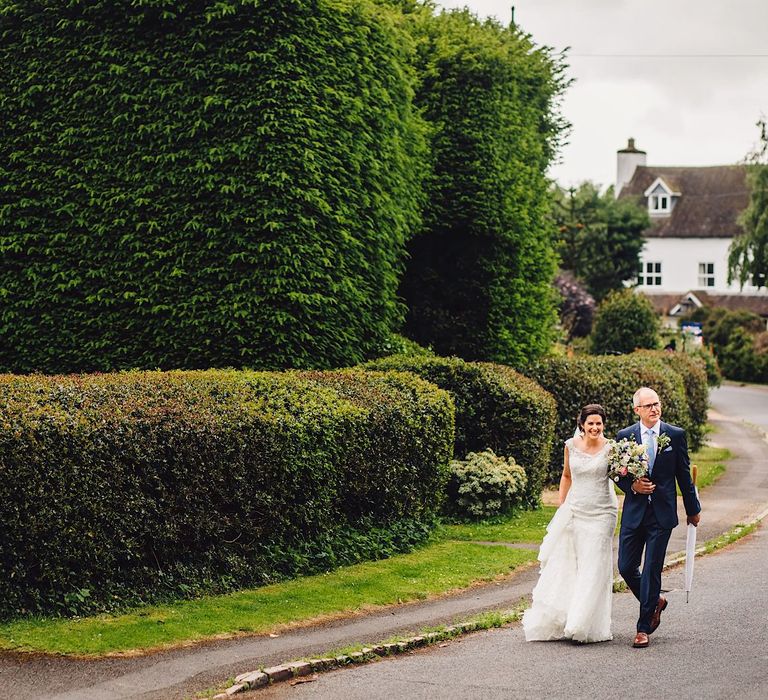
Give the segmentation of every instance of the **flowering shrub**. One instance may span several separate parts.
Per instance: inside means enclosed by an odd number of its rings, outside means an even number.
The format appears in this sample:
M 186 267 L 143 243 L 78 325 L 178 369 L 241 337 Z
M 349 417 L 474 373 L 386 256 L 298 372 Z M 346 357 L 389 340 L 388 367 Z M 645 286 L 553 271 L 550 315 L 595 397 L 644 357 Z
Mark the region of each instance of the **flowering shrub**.
M 561 273 L 554 279 L 554 284 L 562 297 L 559 308 L 560 323 L 566 334 L 566 342 L 570 342 L 574 338 L 587 337 L 591 331 L 596 309 L 595 300 L 586 290 L 581 283 L 567 273 Z
M 480 453 L 469 453 L 465 460 L 455 460 L 451 462 L 448 489 L 448 509 L 451 514 L 460 518 L 479 519 L 504 513 L 522 504 L 527 480 L 524 469 L 517 464 L 513 458 L 498 456 L 490 448 Z

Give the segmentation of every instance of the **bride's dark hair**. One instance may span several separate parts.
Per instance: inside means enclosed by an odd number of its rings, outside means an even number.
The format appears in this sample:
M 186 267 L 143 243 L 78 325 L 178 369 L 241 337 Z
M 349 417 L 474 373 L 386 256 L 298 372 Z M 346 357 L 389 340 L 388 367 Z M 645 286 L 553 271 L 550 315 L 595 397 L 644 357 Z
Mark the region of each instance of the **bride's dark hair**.
M 592 415 L 597 415 L 601 416 L 604 426 L 606 422 L 606 413 L 604 408 L 599 404 L 594 403 L 592 404 L 587 404 L 582 408 L 577 417 L 577 425 L 582 434 L 584 431 L 584 424 L 588 417 Z

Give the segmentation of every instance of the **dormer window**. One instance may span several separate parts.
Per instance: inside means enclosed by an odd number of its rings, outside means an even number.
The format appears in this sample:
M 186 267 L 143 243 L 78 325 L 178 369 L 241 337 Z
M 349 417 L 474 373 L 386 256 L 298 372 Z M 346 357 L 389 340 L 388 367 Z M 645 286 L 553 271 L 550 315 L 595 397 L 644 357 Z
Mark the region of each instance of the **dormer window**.
M 671 214 L 674 206 L 674 198 L 679 197 L 680 193 L 676 191 L 663 179 L 659 176 L 643 194 L 647 198 L 649 214 L 653 216 L 665 216 Z
M 650 197 L 650 209 L 652 213 L 666 213 L 671 211 L 669 194 L 655 194 Z

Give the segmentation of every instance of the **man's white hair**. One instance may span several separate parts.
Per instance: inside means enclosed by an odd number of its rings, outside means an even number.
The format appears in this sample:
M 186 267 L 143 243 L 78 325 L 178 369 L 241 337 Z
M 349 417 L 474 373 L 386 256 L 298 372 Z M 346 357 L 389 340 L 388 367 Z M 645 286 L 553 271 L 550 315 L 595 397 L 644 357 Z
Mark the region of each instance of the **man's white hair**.
M 641 387 L 634 393 L 633 398 L 633 406 L 637 408 L 640 404 L 639 402 L 640 400 L 640 396 L 642 392 L 650 391 L 658 396 L 653 388 L 647 387 Z

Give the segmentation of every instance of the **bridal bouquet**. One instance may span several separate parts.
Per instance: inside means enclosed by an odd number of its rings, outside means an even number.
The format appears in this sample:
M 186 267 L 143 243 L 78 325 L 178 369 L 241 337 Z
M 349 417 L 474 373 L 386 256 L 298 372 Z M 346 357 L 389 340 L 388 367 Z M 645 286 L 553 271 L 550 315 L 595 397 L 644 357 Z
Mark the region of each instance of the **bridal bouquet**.
M 648 459 L 644 445 L 626 438 L 617 441 L 611 440 L 608 458 L 608 476 L 616 482 L 621 477 L 628 476 L 635 480 L 648 475 Z

